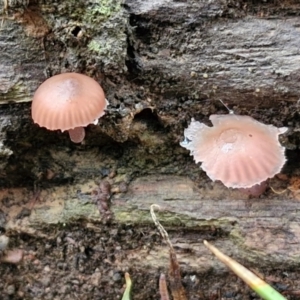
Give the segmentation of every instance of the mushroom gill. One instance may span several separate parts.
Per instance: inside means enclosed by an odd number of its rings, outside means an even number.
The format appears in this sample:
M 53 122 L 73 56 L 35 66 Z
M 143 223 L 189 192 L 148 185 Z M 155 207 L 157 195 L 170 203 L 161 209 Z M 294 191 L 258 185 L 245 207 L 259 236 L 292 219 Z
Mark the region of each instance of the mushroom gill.
M 231 114 L 227 115 L 212 115 L 209 117 L 214 127 L 209 127 L 204 124 L 192 119 L 191 123 L 184 132 L 185 139 L 180 145 L 189 150 L 196 163 L 201 162 L 201 167 L 213 181 L 220 180 L 226 187 L 239 188 L 250 188 L 265 181 L 280 172 L 286 160 L 283 147 L 279 144 L 278 136 L 286 132 L 287 128 L 278 128 L 272 125 L 263 124 L 248 116 Z

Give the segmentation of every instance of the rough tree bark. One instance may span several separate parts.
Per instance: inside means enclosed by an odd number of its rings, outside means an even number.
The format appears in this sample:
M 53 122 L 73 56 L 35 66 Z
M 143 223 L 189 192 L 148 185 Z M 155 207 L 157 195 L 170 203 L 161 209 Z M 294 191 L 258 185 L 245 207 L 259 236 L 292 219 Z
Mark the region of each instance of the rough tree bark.
M 163 208 L 158 217 L 169 232 L 182 268 L 183 280 L 190 299 L 254 299 L 253 294 L 207 251 L 202 244 L 203 239 L 209 239 L 222 250 L 264 276 L 290 299 L 296 299 L 300 284 L 297 268 L 300 262 L 299 187 L 299 115 L 298 111 L 299 87 L 300 4 L 296 1 L 249 1 L 214 0 L 210 1 L 140 0 L 90 0 L 86 1 L 22 0 L 2 0 L 0 36 L 0 158 L 1 162 L 0 185 L 0 233 L 10 238 L 9 249 L 23 248 L 25 259 L 14 268 L 9 265 L 0 264 L 0 289 L 3 299 L 116 299 L 121 297 L 123 271 L 129 271 L 135 283 L 134 299 L 158 299 L 157 281 L 160 272 L 168 269 L 168 249 L 159 236 L 150 217 L 149 208 L 154 202 Z M 183 131 L 192 117 L 209 124 L 208 118 L 211 113 L 227 113 L 219 99 L 227 103 L 236 113 L 249 115 L 267 124 L 289 127 L 289 132 L 280 138 L 287 151 L 288 162 L 280 175 L 269 182 L 270 188 L 258 199 L 249 199 L 246 195 L 210 181 L 179 143 L 183 136 Z M 88 126 L 86 139 L 82 145 L 71 144 L 66 133 L 48 131 L 33 124 L 30 115 L 30 101 L 35 90 L 47 77 L 67 71 L 79 72 L 92 76 L 103 86 L 110 104 L 106 115 L 95 125 Z M 111 191 L 107 195 L 99 188 L 105 179 L 111 184 Z M 0 240 L 0 251 L 5 249 Z

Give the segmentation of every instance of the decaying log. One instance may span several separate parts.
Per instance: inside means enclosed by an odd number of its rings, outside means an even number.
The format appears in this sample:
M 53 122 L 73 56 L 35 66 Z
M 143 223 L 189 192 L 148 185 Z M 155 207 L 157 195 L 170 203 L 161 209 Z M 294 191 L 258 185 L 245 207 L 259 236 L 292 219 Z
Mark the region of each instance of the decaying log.
M 296 1 L 244 1 L 218 0 L 208 1 L 134 0 L 26 1 L 0 0 L 0 117 L 0 234 L 10 237 L 9 249 L 21 248 L 25 251 L 19 274 L 5 265 L 0 265 L 4 280 L 0 284 L 1 295 L 18 299 L 115 299 L 122 294 L 121 272 L 130 271 L 137 288 L 133 291 L 136 299 L 157 299 L 159 273 L 168 267 L 168 249 L 161 239 L 150 217 L 149 210 L 151 204 L 157 204 L 163 209 L 156 214 L 168 231 L 183 272 L 183 280 L 191 299 L 222 299 L 234 289 L 238 299 L 250 299 L 250 292 L 215 259 L 202 244 L 203 238 L 211 241 L 225 253 L 266 276 L 274 283 L 285 283 L 283 290 L 296 295 L 299 289 L 298 265 L 300 260 L 299 194 L 299 86 L 300 4 Z M 279 127 L 286 126 L 290 129 L 280 140 L 287 149 L 288 162 L 279 176 L 271 180 L 267 192 L 257 199 L 210 181 L 179 143 L 183 137 L 183 131 L 192 117 L 209 124 L 208 118 L 211 113 L 228 113 L 219 98 L 237 113 L 249 115 L 261 121 Z M 89 125 L 84 144 L 74 145 L 65 133 L 48 131 L 32 123 L 30 112 L 30 101 L 37 86 L 50 76 L 67 71 L 83 73 L 93 77 L 103 86 L 110 106 L 98 125 Z M 106 193 L 105 204 L 95 204 L 95 191 L 103 179 L 110 183 L 112 196 Z M 113 218 L 105 218 L 101 215 L 104 205 Z M 55 288 L 61 281 L 67 290 Z
M 199 237 L 195 240 L 197 234 L 180 237 L 175 243 L 176 247 L 190 247 L 194 253 L 188 258 L 190 266 L 197 267 L 197 260 L 209 257 L 210 253 L 203 254 L 202 238 L 206 234 L 216 232 L 221 236 L 220 246 L 226 253 L 234 253 L 239 259 L 247 259 L 255 264 L 259 261 L 260 266 L 279 263 L 285 258 L 285 266 L 289 265 L 293 267 L 297 266 L 300 258 L 299 241 L 299 214 L 297 209 L 300 201 L 296 199 L 287 191 L 280 196 L 270 190 L 268 199 L 249 199 L 239 191 L 233 190 L 229 191 L 220 184 L 216 184 L 213 189 L 198 189 L 191 180 L 184 176 L 162 175 L 151 175 L 136 179 L 129 185 L 127 193 L 116 193 L 111 200 L 111 210 L 117 223 L 134 225 L 138 226 L 153 225 L 150 213 L 150 206 L 155 203 L 163 209 L 159 215 L 163 224 L 172 231 L 176 228 L 198 232 Z M 58 187 L 59 188 L 42 190 L 38 199 L 33 205 L 30 200 L 30 193 L 23 189 L 4 191 L 1 196 L 10 204 L 5 210 L 10 218 L 6 229 L 38 234 L 37 229 L 49 224 L 65 224 L 80 219 L 84 219 L 90 222 L 100 220 L 102 216 L 93 200 L 93 189 L 96 185 L 92 180 L 83 185 Z M 16 218 L 25 207 L 32 210 L 29 216 L 22 218 Z M 118 184 L 114 184 L 116 192 Z M 19 204 L 28 202 L 25 206 Z M 79 186 L 83 189 L 78 191 Z

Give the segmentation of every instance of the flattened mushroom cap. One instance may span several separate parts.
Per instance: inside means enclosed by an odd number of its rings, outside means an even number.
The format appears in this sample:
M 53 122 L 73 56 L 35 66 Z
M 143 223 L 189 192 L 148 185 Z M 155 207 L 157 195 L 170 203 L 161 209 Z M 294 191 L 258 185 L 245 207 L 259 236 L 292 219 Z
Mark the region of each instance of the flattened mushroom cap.
M 189 126 L 184 132 L 186 140 L 180 144 L 190 151 L 196 163 L 202 162 L 202 168 L 213 181 L 218 180 L 222 181 L 225 186 L 235 188 L 249 188 L 262 182 L 280 172 L 286 160 L 284 153 L 284 147 L 281 146 L 278 140 L 278 136 L 286 131 L 287 128 L 278 128 L 272 125 L 266 125 L 255 120 L 248 116 L 230 115 L 212 115 L 209 117 L 214 127 L 209 127 L 202 123 L 193 120 Z
M 74 73 L 64 73 L 52 77 L 43 82 L 35 92 L 32 103 L 32 117 L 35 123 L 50 130 L 59 130 L 63 131 L 79 127 L 84 127 L 90 124 L 103 115 L 108 104 L 103 91 L 99 84 L 93 79 L 85 75 Z

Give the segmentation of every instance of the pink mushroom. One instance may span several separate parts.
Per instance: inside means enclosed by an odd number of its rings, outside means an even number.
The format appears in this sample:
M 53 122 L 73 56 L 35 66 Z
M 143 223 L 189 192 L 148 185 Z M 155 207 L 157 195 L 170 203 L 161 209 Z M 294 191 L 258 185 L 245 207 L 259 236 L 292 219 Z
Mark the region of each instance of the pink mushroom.
M 259 184 L 257 184 L 249 188 L 240 188 L 239 190 L 243 193 L 250 196 L 258 197 L 266 191 L 267 187 L 268 186 L 267 181 L 264 181 Z
M 85 132 L 84 127 L 96 121 L 103 115 L 108 104 L 101 86 L 93 79 L 85 75 L 74 73 L 66 73 L 54 76 L 48 79 L 39 86 L 34 95 L 32 103 L 32 118 L 35 123 L 50 130 L 55 130 L 68 131 L 70 138 L 74 143 L 78 143 L 82 142 L 85 136 Z
M 278 136 L 286 132 L 287 128 L 278 128 L 272 125 L 266 125 L 255 120 L 248 116 L 243 116 L 231 114 L 227 115 L 212 115 L 209 117 L 214 127 L 209 127 L 202 123 L 192 120 L 188 128 L 184 130 L 185 139 L 180 145 L 190 151 L 196 163 L 201 162 L 201 167 L 213 181 L 220 180 L 226 187 L 237 188 L 253 188 L 256 192 L 258 187 L 262 190 L 263 184 L 261 186 L 253 187 L 265 181 L 280 172 L 286 160 L 283 147 L 279 144 Z

